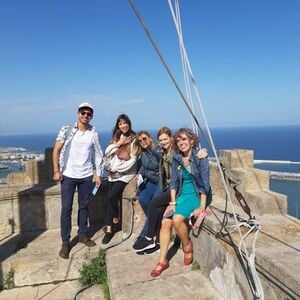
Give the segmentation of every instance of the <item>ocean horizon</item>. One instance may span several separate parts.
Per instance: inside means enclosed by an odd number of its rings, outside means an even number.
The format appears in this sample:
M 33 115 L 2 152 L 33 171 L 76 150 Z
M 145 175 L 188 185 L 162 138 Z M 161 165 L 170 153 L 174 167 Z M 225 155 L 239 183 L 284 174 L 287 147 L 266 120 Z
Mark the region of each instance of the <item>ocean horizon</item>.
M 217 150 L 226 149 L 245 149 L 254 151 L 254 160 L 274 160 L 300 162 L 300 138 L 300 124 L 293 126 L 280 126 L 225 128 L 212 128 L 211 132 L 214 144 Z M 13 147 L 24 148 L 30 151 L 42 154 L 46 148 L 53 147 L 57 133 L 49 133 L 47 134 L 6 135 L 0 136 L 0 147 Z M 300 203 L 299 199 L 300 191 L 300 182 L 296 182 L 279 180 L 270 180 L 270 189 L 277 192 L 288 195 L 288 214 L 300 218 Z M 255 165 L 256 168 L 267 170 L 294 173 L 300 173 L 300 164 L 290 164 L 260 163 Z M 111 131 L 99 131 L 100 139 L 103 150 L 105 149 L 111 139 Z M 204 137 L 200 133 L 200 138 L 202 141 L 202 146 L 208 149 L 210 158 L 213 154 Z M 156 141 L 156 134 L 157 130 L 148 130 Z M 1 170 L 0 179 L 5 174 Z

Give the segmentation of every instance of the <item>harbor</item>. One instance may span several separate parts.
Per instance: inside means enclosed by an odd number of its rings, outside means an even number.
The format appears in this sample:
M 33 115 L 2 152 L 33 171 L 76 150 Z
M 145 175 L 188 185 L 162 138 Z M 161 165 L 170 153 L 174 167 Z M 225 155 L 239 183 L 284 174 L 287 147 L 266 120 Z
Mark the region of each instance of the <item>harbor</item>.
M 8 171 L 12 168 L 10 166 L 2 164 L 0 164 L 0 171 L 5 170 L 3 171 Z

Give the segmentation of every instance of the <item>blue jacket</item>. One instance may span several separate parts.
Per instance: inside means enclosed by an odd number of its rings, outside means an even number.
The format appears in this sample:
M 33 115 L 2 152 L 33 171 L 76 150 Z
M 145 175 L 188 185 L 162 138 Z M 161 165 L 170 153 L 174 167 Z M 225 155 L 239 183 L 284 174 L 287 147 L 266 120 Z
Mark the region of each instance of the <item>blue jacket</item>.
M 156 148 L 149 148 L 142 152 L 138 160 L 138 173 L 141 174 L 144 179 L 147 180 L 151 181 L 153 183 L 158 183 L 159 179 L 159 168 L 160 154 L 159 149 L 155 147 Z
M 210 183 L 209 162 L 207 157 L 205 158 L 199 159 L 196 155 L 198 151 L 197 149 L 193 149 L 189 160 L 191 168 L 191 174 L 193 183 L 196 190 L 199 194 L 203 193 L 204 194 L 209 195 L 210 189 Z M 170 189 L 174 189 L 177 191 L 177 195 L 180 194 L 182 186 L 182 178 L 183 174 L 182 169 L 184 166 L 181 153 L 175 153 L 173 157 L 172 166 L 171 178 Z

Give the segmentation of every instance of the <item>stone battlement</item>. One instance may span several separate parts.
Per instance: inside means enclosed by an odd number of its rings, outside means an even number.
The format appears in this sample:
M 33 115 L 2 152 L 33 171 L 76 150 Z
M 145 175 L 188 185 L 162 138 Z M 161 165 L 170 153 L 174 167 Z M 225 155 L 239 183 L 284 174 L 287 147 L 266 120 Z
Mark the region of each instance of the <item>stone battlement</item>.
M 218 166 L 215 162 L 210 162 L 213 199 L 211 208 L 213 215 L 206 218 L 200 232 L 191 234 L 194 244 L 195 260 L 199 263 L 201 272 L 209 279 L 216 290 L 226 299 L 253 299 L 253 293 L 249 285 L 247 273 L 241 264 L 238 252 L 240 237 L 237 231 L 228 233 L 220 231 L 225 223 L 224 216 L 226 216 L 227 224 L 234 225 L 233 211 L 242 219 L 249 220 L 249 215 L 262 224 L 256 243 L 256 267 L 264 289 L 265 299 L 298 299 L 300 292 L 298 285 L 300 278 L 297 268 L 299 264 L 300 224 L 298 220 L 287 215 L 287 196 L 269 190 L 269 172 L 253 168 L 253 150 L 220 150 L 220 159 L 232 202 L 230 202 L 226 194 Z M 19 287 L 30 285 L 43 284 L 78 278 L 78 267 L 73 275 L 63 273 L 64 265 L 68 271 L 74 269 L 74 261 L 62 265 L 57 257 L 57 248 L 49 262 L 43 260 L 42 265 L 38 264 L 30 271 L 30 261 L 35 259 L 31 256 L 25 259 L 26 253 L 32 251 L 29 245 L 42 238 L 46 232 L 55 232 L 58 236 L 60 208 L 60 186 L 52 181 L 51 149 L 46 149 L 45 161 L 40 162 L 33 161 L 28 163 L 25 174 L 11 174 L 5 187 L 0 188 L 0 252 L 1 264 L 0 277 L 4 277 L 11 268 L 15 269 L 15 285 Z M 140 207 L 136 194 L 135 181 L 126 186 L 123 196 L 123 226 L 120 238 L 137 234 L 140 230 L 145 218 Z M 98 237 L 101 233 L 106 187 L 104 183 L 95 198 L 91 199 L 91 207 L 90 225 Z M 110 275 L 110 284 L 112 299 L 118 299 L 121 291 L 130 293 L 134 288 L 134 281 L 121 287 L 114 281 L 114 276 Z M 253 235 L 249 235 L 245 242 L 251 254 Z M 74 200 L 73 224 L 76 229 L 77 204 Z M 74 257 L 82 262 L 83 258 L 74 252 Z M 109 258 L 111 268 L 117 268 Z M 114 270 L 107 270 L 111 274 L 119 274 Z M 124 295 L 120 299 L 135 299 Z M 41 277 L 38 270 L 42 270 L 45 274 Z M 144 284 L 136 279 L 136 285 Z M 55 266 L 59 267 L 59 272 L 55 271 Z M 97 255 L 93 251 L 88 255 Z M 115 250 L 114 257 L 118 254 Z

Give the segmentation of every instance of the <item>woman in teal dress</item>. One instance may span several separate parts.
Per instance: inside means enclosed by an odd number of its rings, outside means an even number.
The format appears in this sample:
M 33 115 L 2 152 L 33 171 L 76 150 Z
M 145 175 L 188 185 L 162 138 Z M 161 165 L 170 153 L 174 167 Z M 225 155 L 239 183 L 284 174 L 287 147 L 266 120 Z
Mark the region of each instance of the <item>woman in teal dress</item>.
M 180 237 L 184 254 L 184 265 L 188 265 L 192 263 L 193 259 L 193 247 L 192 242 L 189 237 L 189 233 L 187 221 L 191 214 L 196 217 L 206 209 L 207 196 L 210 192 L 209 171 L 209 163 L 207 157 L 199 159 L 197 156 L 198 137 L 189 129 L 183 128 L 177 131 L 175 135 L 175 145 L 178 151 L 173 157 L 170 187 L 170 191 L 171 201 L 166 209 L 162 223 L 160 234 L 160 256 L 159 261 L 156 266 L 151 272 L 151 276 L 155 277 L 160 275 L 162 271 L 169 267 L 169 263 L 167 259 L 168 248 L 170 241 L 173 226 L 177 234 Z

